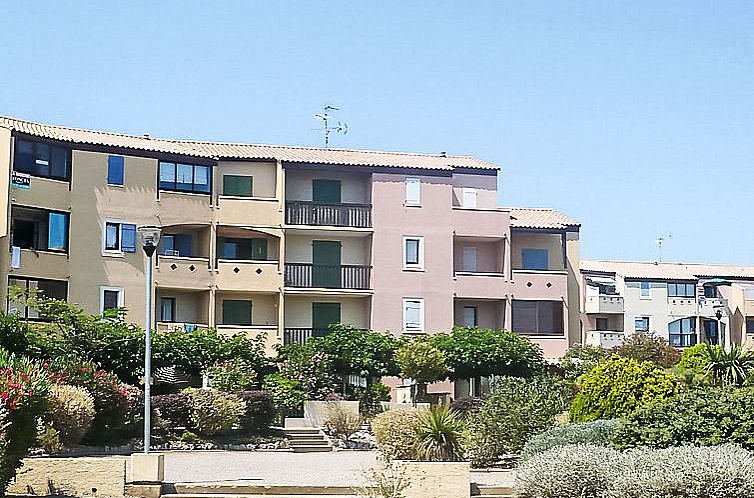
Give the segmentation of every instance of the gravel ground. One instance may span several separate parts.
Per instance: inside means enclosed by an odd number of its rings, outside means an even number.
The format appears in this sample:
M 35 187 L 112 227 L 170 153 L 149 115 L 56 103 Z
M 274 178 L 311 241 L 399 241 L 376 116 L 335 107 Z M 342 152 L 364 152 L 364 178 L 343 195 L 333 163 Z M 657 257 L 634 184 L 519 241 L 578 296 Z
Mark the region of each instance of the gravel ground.
M 379 465 L 376 451 L 340 451 L 324 453 L 298 453 L 275 451 L 173 451 L 166 452 L 165 467 L 165 479 L 169 482 L 245 481 L 257 484 L 280 485 L 312 485 L 355 486 L 363 483 L 365 470 Z M 499 470 L 472 470 L 470 481 L 485 485 L 513 486 L 514 475 L 513 471 Z

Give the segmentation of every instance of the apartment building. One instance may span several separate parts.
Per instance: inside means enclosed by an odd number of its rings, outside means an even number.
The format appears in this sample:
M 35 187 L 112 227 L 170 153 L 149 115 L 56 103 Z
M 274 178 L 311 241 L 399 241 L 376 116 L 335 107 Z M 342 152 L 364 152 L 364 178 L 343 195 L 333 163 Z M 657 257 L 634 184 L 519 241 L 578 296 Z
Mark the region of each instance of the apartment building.
M 585 343 L 607 347 L 619 345 L 627 335 L 638 331 L 654 333 L 668 340 L 671 345 L 682 348 L 705 342 L 724 345 L 741 344 L 754 340 L 754 266 L 741 266 L 698 264 L 612 261 L 585 261 L 581 261 L 582 291 L 582 322 Z
M 497 166 L 473 157 L 174 140 L 46 125 L 0 117 L 0 179 L 9 195 L 1 201 L 0 235 L 7 249 L 0 253 L 0 269 L 8 283 L 80 304 L 87 312 L 98 313 L 111 308 L 126 307 L 128 320 L 143 323 L 145 314 L 145 259 L 135 233 L 139 225 L 161 225 L 163 233 L 154 263 L 153 315 L 157 329 L 215 327 L 223 333 L 265 334 L 270 352 L 275 344 L 301 342 L 326 333 L 333 322 L 403 334 L 445 332 L 455 325 L 508 328 L 533 338 L 549 357 L 558 357 L 580 337 L 578 275 L 579 223 L 551 209 L 497 208 Z M 6 298 L 8 309 L 38 320 L 36 311 Z

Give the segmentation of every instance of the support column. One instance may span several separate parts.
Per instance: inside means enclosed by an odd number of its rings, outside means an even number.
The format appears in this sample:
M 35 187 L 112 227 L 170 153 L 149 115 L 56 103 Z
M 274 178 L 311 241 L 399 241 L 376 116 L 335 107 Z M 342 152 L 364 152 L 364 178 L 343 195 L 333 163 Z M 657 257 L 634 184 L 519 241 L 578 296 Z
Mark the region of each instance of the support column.
M 511 245 L 510 236 L 506 235 L 504 238 L 504 242 L 503 247 L 504 247 L 503 264 L 503 272 L 507 280 L 512 280 L 511 261 Z
M 510 331 L 512 328 L 512 296 L 507 295 L 504 304 L 505 309 L 504 318 L 504 328 Z

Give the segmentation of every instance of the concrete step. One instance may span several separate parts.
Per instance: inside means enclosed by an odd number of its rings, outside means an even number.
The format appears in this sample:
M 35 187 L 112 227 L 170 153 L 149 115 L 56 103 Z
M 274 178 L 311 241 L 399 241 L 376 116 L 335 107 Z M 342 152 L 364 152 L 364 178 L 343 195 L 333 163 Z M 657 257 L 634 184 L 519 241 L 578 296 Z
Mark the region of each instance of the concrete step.
M 294 453 L 303 453 L 324 452 L 328 452 L 333 451 L 334 448 L 328 444 L 326 445 L 310 445 L 290 446 Z
M 330 445 L 329 441 L 323 438 L 324 439 L 299 439 L 289 440 L 289 447 L 304 446 L 328 446 Z
M 286 437 L 290 440 L 297 440 L 320 439 L 326 439 L 324 434 L 319 433 L 321 434 L 302 434 L 286 435 Z
M 161 498 L 261 498 L 273 496 L 277 498 L 314 498 L 323 496 L 327 496 L 330 498 L 357 498 L 357 495 L 353 494 L 346 495 L 342 494 L 316 493 L 288 494 L 267 493 L 261 494 L 237 494 L 165 494 L 161 495 Z
M 287 428 L 283 430 L 287 434 L 318 434 L 322 433 L 321 428 Z
M 275 496 L 279 498 L 288 497 L 321 496 L 339 497 L 337 498 L 356 496 L 353 488 L 346 486 L 308 485 L 264 485 L 248 483 L 228 482 L 219 482 L 215 483 L 177 483 L 169 490 L 169 494 L 163 494 L 162 497 L 173 498 L 233 498 L 267 496 Z
M 472 488 L 472 497 L 497 498 L 508 498 L 514 496 L 514 492 L 513 488 L 507 486 L 473 485 Z

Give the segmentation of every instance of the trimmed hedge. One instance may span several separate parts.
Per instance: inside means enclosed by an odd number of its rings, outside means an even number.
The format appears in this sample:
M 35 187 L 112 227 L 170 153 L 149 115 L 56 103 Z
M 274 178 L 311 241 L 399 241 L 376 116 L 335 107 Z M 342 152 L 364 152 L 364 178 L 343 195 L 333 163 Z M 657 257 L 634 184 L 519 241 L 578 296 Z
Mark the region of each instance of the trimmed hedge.
M 271 427 L 274 421 L 276 414 L 272 396 L 268 391 L 243 391 L 236 393 L 238 397 L 245 405 L 246 410 L 240 421 L 240 426 L 244 431 L 252 433 L 260 433 L 268 431 Z
M 754 450 L 754 388 L 740 388 L 730 387 L 725 389 L 715 388 L 703 388 L 685 391 L 673 397 L 639 409 L 627 416 L 624 422 L 614 435 L 613 444 L 619 448 L 625 448 L 642 446 L 662 448 L 687 444 L 701 446 L 719 445 L 725 443 L 735 443 Z
M 620 424 L 620 420 L 598 420 L 593 422 L 575 423 L 553 428 L 528 440 L 521 453 L 520 458 L 525 460 L 535 455 L 553 448 L 574 444 L 593 444 L 601 446 L 608 446 L 616 430 Z

